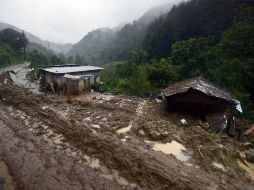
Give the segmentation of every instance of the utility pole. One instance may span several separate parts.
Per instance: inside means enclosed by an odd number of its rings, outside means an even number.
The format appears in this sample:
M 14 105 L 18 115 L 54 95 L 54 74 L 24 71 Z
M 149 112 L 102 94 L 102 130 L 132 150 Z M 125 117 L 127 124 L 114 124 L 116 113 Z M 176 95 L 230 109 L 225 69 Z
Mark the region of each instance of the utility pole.
M 48 44 L 48 65 L 50 65 L 50 52 L 49 41 Z
M 23 55 L 24 53 L 24 60 L 26 63 L 26 49 L 25 38 L 25 34 L 23 29 L 23 47 L 24 45 L 23 49 L 24 47 L 23 51 L 24 49 Z

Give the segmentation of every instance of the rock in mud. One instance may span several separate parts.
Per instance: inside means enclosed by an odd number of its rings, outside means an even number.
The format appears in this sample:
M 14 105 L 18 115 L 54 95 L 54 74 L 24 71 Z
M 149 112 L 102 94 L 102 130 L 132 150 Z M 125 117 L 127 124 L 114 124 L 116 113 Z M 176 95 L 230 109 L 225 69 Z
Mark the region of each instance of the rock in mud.
M 254 163 L 254 150 L 251 150 L 245 153 L 246 157 L 246 160 L 250 162 Z

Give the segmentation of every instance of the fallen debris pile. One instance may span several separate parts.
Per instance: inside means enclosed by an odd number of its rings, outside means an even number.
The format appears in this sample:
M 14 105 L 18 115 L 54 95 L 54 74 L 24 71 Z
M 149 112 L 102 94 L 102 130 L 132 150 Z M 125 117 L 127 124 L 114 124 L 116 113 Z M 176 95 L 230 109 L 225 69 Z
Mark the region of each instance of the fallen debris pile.
M 43 179 L 49 174 L 56 177 L 59 171 L 62 177 L 55 179 L 54 177 L 49 182 L 57 185 L 67 183 L 67 189 L 75 188 L 80 189 L 117 189 L 121 188 L 128 189 L 252 189 L 254 184 L 245 175 L 237 163 L 239 152 L 246 150 L 243 145 L 228 138 L 223 138 L 216 134 L 211 134 L 204 130 L 199 129 L 196 121 L 182 115 L 165 116 L 162 112 L 157 110 L 158 106 L 155 102 L 141 99 L 119 96 L 108 98 L 91 98 L 96 95 L 66 98 L 52 95 L 36 95 L 21 87 L 6 84 L 0 86 L 0 99 L 1 111 L 0 118 L 5 126 L 5 131 L 15 131 L 15 135 L 21 139 L 22 143 L 31 142 L 35 145 L 26 148 L 15 146 L 5 150 L 8 154 L 3 154 L 0 150 L 0 156 L 5 156 L 5 159 L 14 162 L 9 162 L 14 180 L 20 183 L 24 189 L 36 189 L 36 184 L 42 184 Z M 24 175 L 29 172 L 29 162 L 24 165 L 20 164 L 23 159 L 22 154 L 17 154 L 14 150 L 26 151 L 28 150 L 36 152 L 36 156 L 40 155 L 49 168 L 42 171 L 40 176 Z M 179 151 L 191 153 L 187 164 L 177 159 L 177 156 L 172 156 L 169 152 L 165 153 L 160 149 L 173 144 L 180 147 Z M 49 144 L 40 142 L 40 138 L 44 140 L 45 136 L 56 144 L 52 151 Z M 122 177 L 122 182 L 115 180 L 109 172 L 105 176 L 105 171 L 115 173 Z M 190 127 L 180 127 L 179 122 L 184 117 Z M 130 129 L 125 133 L 116 133 L 120 129 L 128 127 L 131 123 Z M 88 157 L 95 158 L 95 163 L 87 166 Z M 217 167 L 223 166 L 225 171 L 212 166 L 215 161 Z M 77 151 L 71 152 L 68 147 L 72 147 Z M 2 139 L 1 143 L 7 144 L 7 140 Z M 84 159 L 79 159 L 82 155 L 86 155 Z M 22 165 L 21 170 L 14 169 Z M 64 147 L 61 143 L 68 144 Z M 34 166 L 32 171 L 37 171 Z M 151 142 L 155 139 L 159 142 Z M 48 161 L 53 157 L 53 161 Z M 68 183 L 73 180 L 73 184 Z M 10 146 L 1 146 L 5 148 Z
M 186 114 L 196 118 L 199 120 L 199 124 L 205 129 L 213 133 L 225 133 L 230 136 L 234 137 L 240 141 L 243 140 L 243 136 L 243 132 L 246 127 L 238 124 L 235 118 L 232 113 L 233 109 L 235 109 L 241 113 L 242 113 L 241 105 L 239 101 L 235 99 L 235 97 L 228 92 L 219 87 L 211 82 L 201 77 L 195 78 L 179 82 L 171 85 L 162 91 L 162 96 L 165 101 L 166 106 L 168 111 L 173 112 Z M 183 118 L 180 119 L 182 125 L 187 126 L 187 121 Z M 253 131 L 251 127 L 244 134 L 251 133 Z

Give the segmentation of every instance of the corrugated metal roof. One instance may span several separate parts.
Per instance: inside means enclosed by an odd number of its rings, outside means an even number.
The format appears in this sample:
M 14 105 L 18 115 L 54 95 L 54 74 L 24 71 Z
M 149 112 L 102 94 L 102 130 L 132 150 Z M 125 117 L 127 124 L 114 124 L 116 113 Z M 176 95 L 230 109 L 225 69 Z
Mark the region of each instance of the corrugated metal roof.
M 196 77 L 198 78 L 194 78 L 175 83 L 176 84 L 171 85 L 163 90 L 162 92 L 164 96 L 172 96 L 176 94 L 179 94 L 184 93 L 191 89 L 193 89 L 201 92 L 209 96 L 212 96 L 218 98 L 223 99 L 227 101 L 235 104 L 237 110 L 241 112 L 242 112 L 242 109 L 239 101 L 235 99 L 235 98 L 233 95 L 217 86 L 217 85 L 201 77 Z
M 63 64 L 61 65 L 53 65 L 48 67 L 70 67 L 81 66 L 77 64 Z
M 44 68 L 40 68 L 37 70 L 45 71 L 50 73 L 63 74 L 71 73 L 84 72 L 88 71 L 103 70 L 103 68 L 92 66 L 74 66 L 76 67 L 70 66 L 72 67 L 56 67 Z

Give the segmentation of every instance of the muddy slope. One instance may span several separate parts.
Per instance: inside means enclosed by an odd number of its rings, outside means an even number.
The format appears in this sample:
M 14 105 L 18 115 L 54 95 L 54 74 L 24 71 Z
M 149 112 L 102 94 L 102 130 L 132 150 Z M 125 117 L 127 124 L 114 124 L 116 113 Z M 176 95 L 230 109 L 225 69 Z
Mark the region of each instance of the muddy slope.
M 104 130 L 100 129 L 96 130 L 91 129 L 86 122 L 81 121 L 78 115 L 73 114 L 71 118 L 63 118 L 51 109 L 43 109 L 42 107 L 45 103 L 49 105 L 53 104 L 57 107 L 55 100 L 50 100 L 40 94 L 36 96 L 25 90 L 11 86 L 1 86 L 0 91 L 1 107 L 7 107 L 11 105 L 15 109 L 23 111 L 28 117 L 35 118 L 52 130 L 54 133 L 61 134 L 68 143 L 84 154 L 98 158 L 102 164 L 111 170 L 115 170 L 130 182 L 123 188 L 160 189 L 252 189 L 251 184 L 244 186 L 239 180 L 232 184 L 226 183 L 198 168 L 186 166 L 171 156 L 148 149 L 146 144 L 139 140 L 134 138 L 127 142 L 122 142 L 120 137 L 112 130 Z M 84 169 L 85 174 L 81 172 L 82 164 L 73 163 L 71 167 L 76 169 L 73 171 L 68 168 L 64 168 L 72 162 L 68 159 L 63 162 L 65 155 L 64 154 L 57 158 L 52 161 L 38 161 L 37 169 L 28 169 L 32 166 L 28 163 L 22 165 L 24 157 L 20 155 L 20 160 L 17 160 L 14 168 L 10 168 L 16 180 L 21 179 L 18 183 L 18 187 L 26 189 L 45 187 L 50 184 L 53 189 L 58 189 L 62 187 L 69 189 L 79 189 L 86 188 L 86 184 L 92 189 L 118 189 L 121 187 L 119 183 L 100 178 L 96 177 L 96 172 L 92 169 L 88 167 Z M 35 152 L 34 157 L 43 158 L 45 159 L 61 155 L 48 151 L 47 144 L 38 141 L 36 136 L 27 133 L 25 127 L 23 129 L 24 121 L 22 118 L 14 122 L 8 110 L 2 109 L 1 118 L 4 128 L 11 135 L 0 143 L 5 145 L 14 136 L 16 136 L 25 143 L 31 141 Z M 110 105 L 97 107 L 90 104 L 75 104 L 73 109 L 85 110 L 89 108 L 91 110 L 97 109 L 112 113 L 113 116 L 115 112 L 133 118 L 136 113 L 129 110 L 115 107 Z M 13 148 L 10 144 L 10 148 L 2 150 L 2 155 L 10 166 L 14 160 Z M 129 120 L 127 118 L 116 120 L 116 125 L 121 123 L 128 124 Z M 38 177 L 34 174 L 40 170 L 39 165 L 43 168 L 41 173 L 48 172 Z M 17 166 L 21 167 L 20 176 L 16 176 L 15 171 Z M 37 132 L 38 136 L 43 133 L 43 128 L 38 127 Z M 57 177 L 59 169 L 63 174 L 62 178 Z M 53 182 L 46 183 L 49 177 Z M 72 110 L 73 105 L 71 104 L 67 106 Z M 26 185 L 29 180 L 33 184 Z M 137 184 L 131 187 L 130 183 Z M 30 146 L 25 149 L 32 149 Z M 44 167 L 49 164 L 49 168 Z M 24 179 L 24 175 L 29 177 Z M 5 133 L 3 130 L 0 134 Z M 26 152 L 29 150 L 22 150 Z

